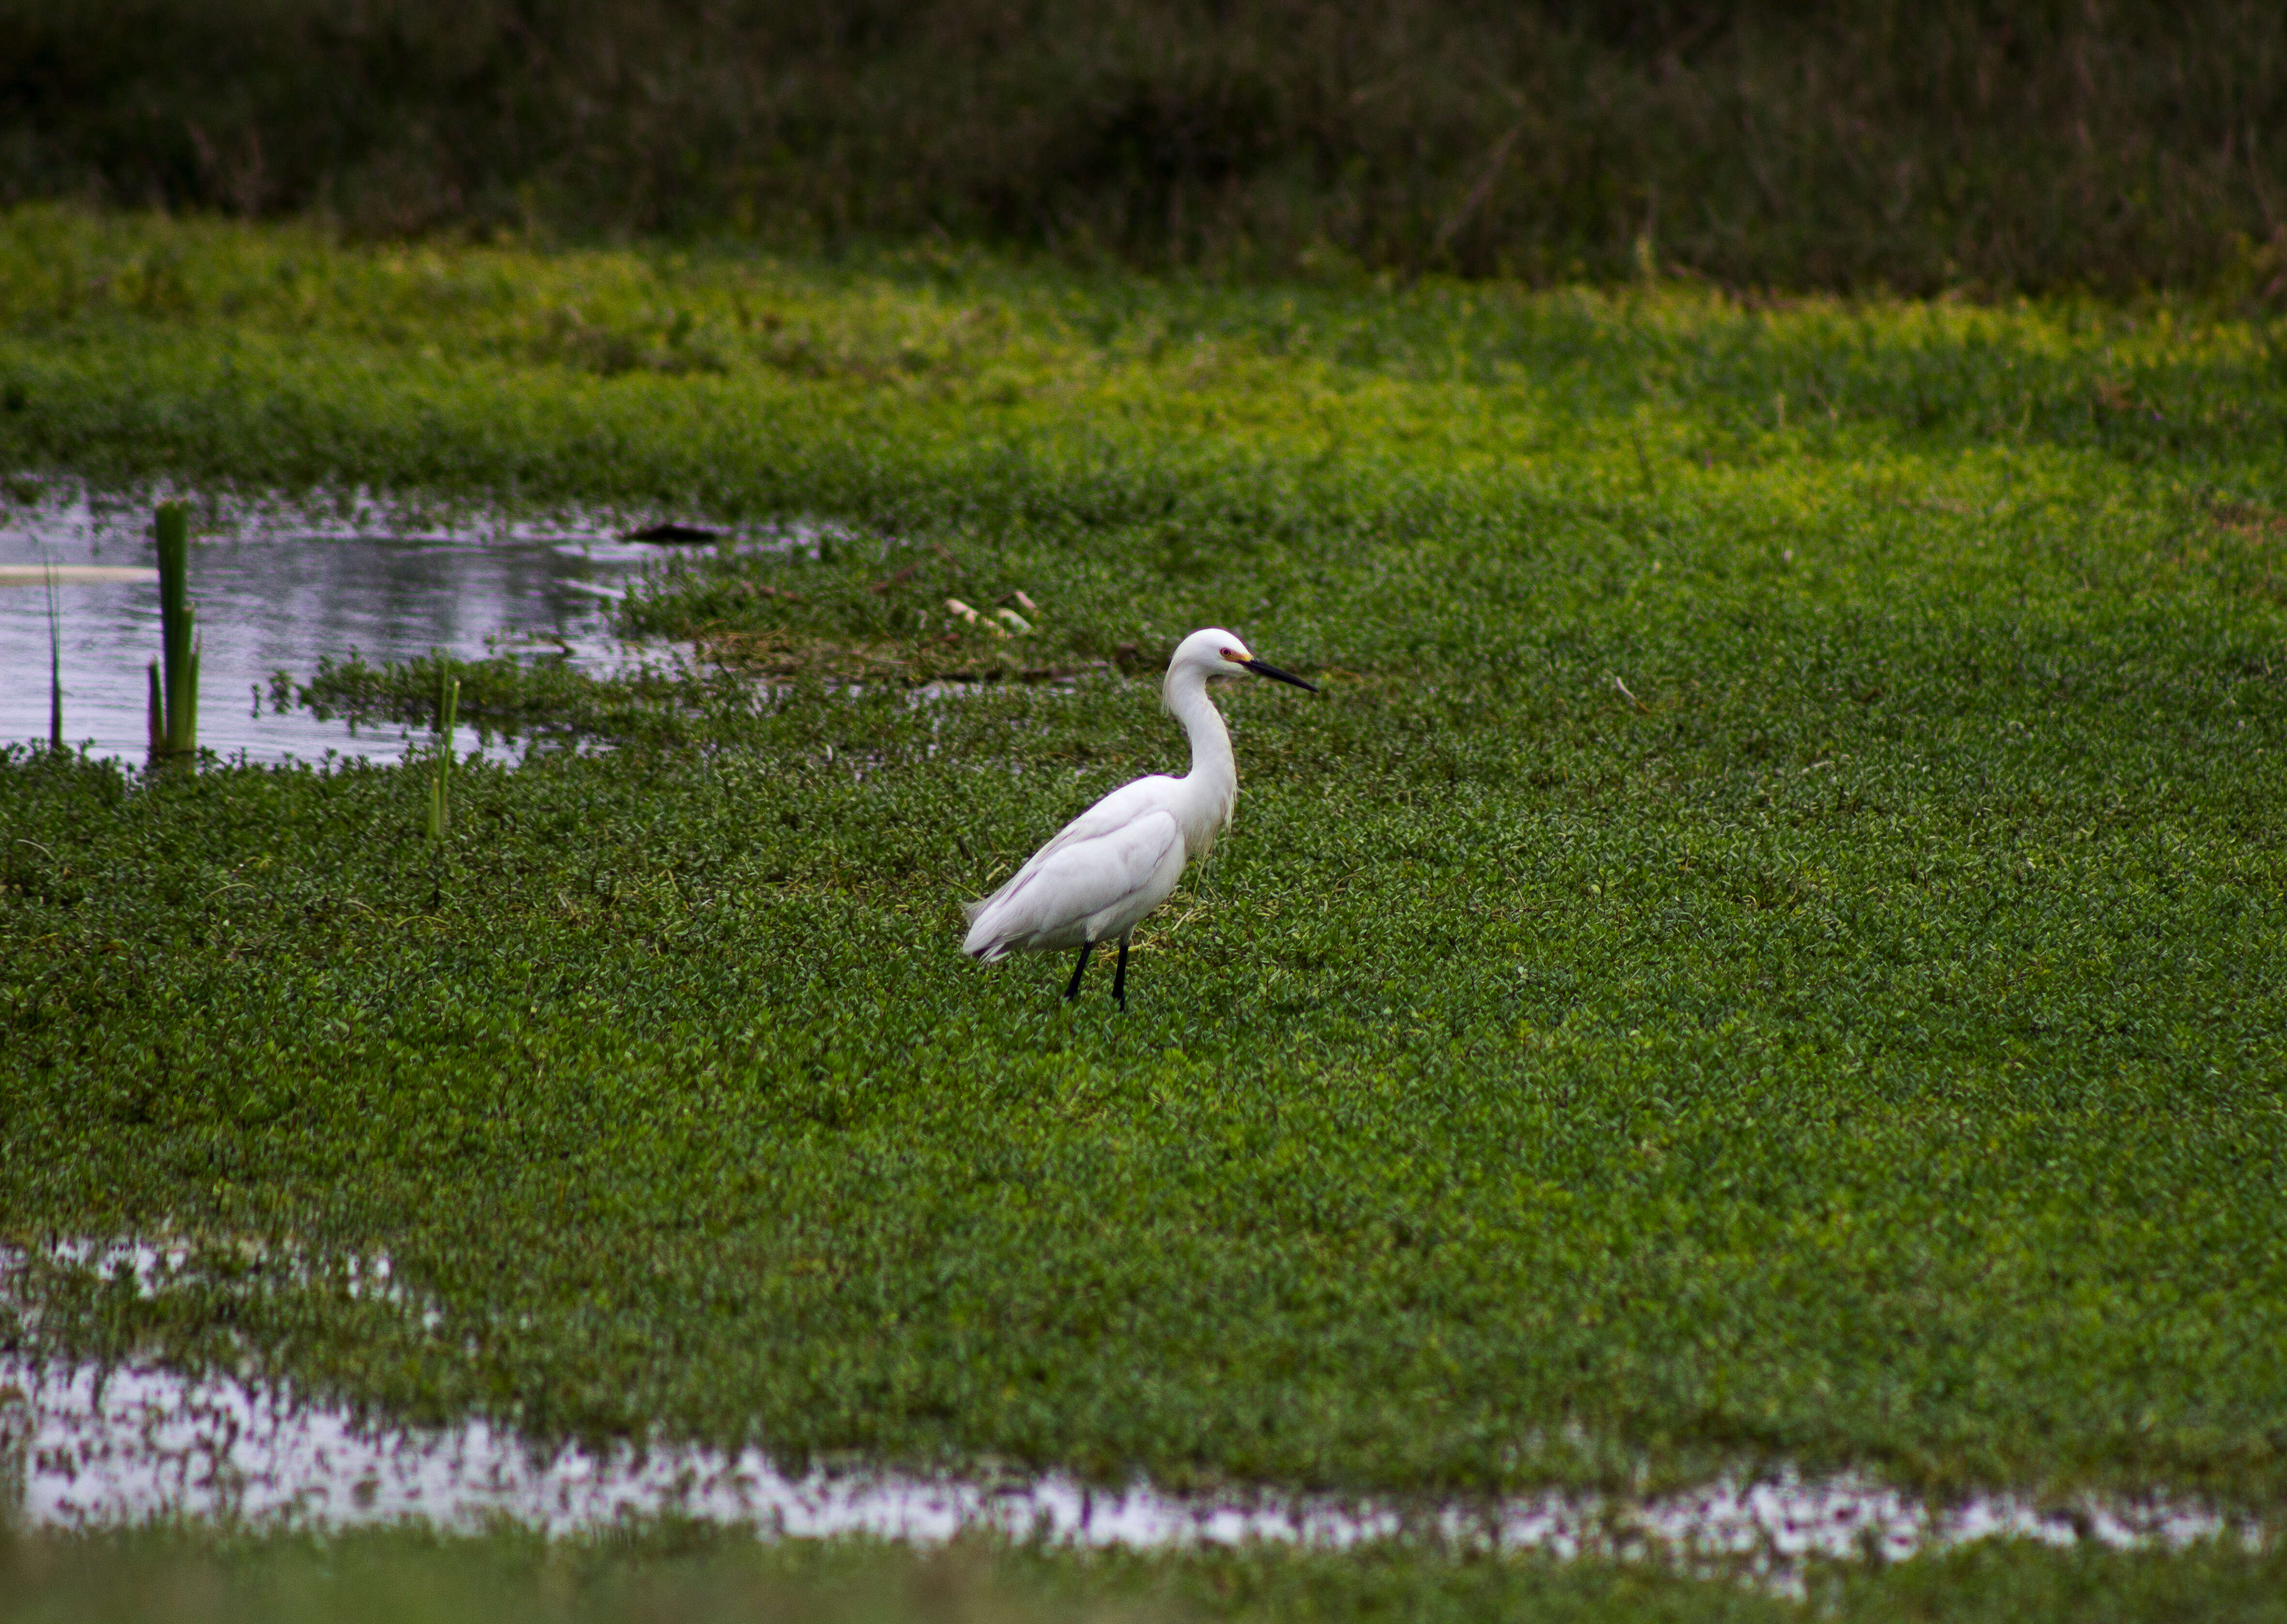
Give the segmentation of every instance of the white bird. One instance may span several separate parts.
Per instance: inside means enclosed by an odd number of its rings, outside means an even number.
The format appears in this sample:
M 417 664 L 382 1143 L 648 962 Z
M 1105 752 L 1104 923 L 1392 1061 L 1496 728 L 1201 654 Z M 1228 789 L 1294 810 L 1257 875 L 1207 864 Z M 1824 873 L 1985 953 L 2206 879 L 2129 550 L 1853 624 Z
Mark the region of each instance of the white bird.
M 970 926 L 962 950 L 988 963 L 1016 951 L 1080 950 L 1065 998 L 1076 998 L 1090 953 L 1096 943 L 1117 939 L 1120 951 L 1112 994 L 1123 1008 L 1127 955 L 1136 925 L 1174 891 L 1190 859 L 1206 854 L 1231 818 L 1237 790 L 1236 763 L 1226 725 L 1206 690 L 1208 680 L 1248 671 L 1318 693 L 1314 685 L 1255 659 L 1239 638 L 1226 630 L 1210 628 L 1186 637 L 1170 661 L 1163 688 L 1164 707 L 1185 725 L 1191 750 L 1191 769 L 1186 776 L 1148 775 L 1112 791 L 1072 820 L 991 896 L 967 906 Z

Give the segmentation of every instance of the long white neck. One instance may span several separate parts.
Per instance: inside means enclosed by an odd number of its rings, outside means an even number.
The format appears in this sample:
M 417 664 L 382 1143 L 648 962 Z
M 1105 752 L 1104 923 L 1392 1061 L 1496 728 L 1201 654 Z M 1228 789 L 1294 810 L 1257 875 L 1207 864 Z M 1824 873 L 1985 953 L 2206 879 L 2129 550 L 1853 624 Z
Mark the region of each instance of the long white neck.
M 1195 669 L 1187 668 L 1170 673 L 1164 692 L 1165 707 L 1185 726 L 1191 750 L 1191 770 L 1183 780 L 1186 803 L 1180 814 L 1188 847 L 1194 857 L 1204 852 L 1231 819 L 1237 791 L 1236 762 L 1225 723 L 1207 694 L 1206 676 Z

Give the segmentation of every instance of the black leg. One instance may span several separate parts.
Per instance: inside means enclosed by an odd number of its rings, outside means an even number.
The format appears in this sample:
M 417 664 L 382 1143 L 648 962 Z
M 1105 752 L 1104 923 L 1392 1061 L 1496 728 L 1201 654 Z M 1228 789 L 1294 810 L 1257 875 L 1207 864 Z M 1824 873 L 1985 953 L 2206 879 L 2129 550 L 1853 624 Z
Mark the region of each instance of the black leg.
M 1124 992 L 1124 983 L 1128 948 L 1128 938 L 1123 937 L 1120 944 L 1116 967 L 1113 996 L 1123 1010 L 1125 1007 Z
M 1092 950 L 1093 943 L 1084 943 L 1080 950 L 1078 962 L 1064 995 L 1068 1002 L 1076 999 L 1081 982 L 1081 978 Z

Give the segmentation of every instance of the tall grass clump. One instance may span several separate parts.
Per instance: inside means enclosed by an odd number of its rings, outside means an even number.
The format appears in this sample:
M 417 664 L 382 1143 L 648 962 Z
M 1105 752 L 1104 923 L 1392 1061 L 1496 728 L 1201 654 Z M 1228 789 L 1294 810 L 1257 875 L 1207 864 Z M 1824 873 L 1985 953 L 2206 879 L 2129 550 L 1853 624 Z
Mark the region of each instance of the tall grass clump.
M 257 215 L 317 210 L 367 234 L 444 228 L 751 234 L 796 244 L 943 233 L 1096 258 L 1284 271 L 1376 266 L 1554 278 L 1627 278 L 1644 264 L 1671 265 L 1737 285 L 2024 289 L 2227 282 L 2278 297 L 2287 280 L 2287 9 L 2245 0 L 1819 4 L 1484 4 L 1472 0 L 1278 0 L 1234 7 L 1183 0 L 782 4 L 376 0 L 350 11 L 295 0 L 0 0 L 0 202 L 65 194 Z

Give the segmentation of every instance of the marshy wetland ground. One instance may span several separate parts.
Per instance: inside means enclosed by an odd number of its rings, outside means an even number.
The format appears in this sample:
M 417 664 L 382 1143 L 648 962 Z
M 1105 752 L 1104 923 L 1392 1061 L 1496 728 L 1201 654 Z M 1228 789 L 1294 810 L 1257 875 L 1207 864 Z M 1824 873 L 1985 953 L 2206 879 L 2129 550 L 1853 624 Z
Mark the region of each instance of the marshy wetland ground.
M 621 631 L 695 648 L 689 669 L 604 676 L 530 657 L 452 661 L 463 723 L 574 746 L 456 768 L 450 832 L 423 838 L 423 764 L 169 771 L 20 746 L 0 771 L 0 1239 L 12 1252 L 0 1342 L 20 1359 L 241 1374 L 389 1429 L 482 1421 L 549 1446 L 653 1440 L 915 1470 L 1049 1472 L 1211 1496 L 1262 1488 L 1443 1503 L 1547 1490 L 1653 1494 L 1741 1472 L 1859 1473 L 1914 1495 L 2196 1502 L 2254 1533 L 2164 1550 L 1994 1541 L 1899 1562 L 1822 1561 L 1777 1591 L 1705 1563 L 1506 1557 L 1401 1539 L 1353 1549 L 1090 1553 L 983 1540 L 934 1557 L 670 1524 L 550 1545 L 526 1535 L 35 1533 L 1 1549 L 0 1616 L 723 1616 L 772 1606 L 792 1616 L 2281 1617 L 2287 1480 L 2287 321 L 2196 303 L 1739 301 L 1688 284 L 1544 291 L 1433 281 L 1262 287 L 1080 273 L 937 249 L 798 262 L 737 252 L 344 247 L 311 231 L 26 210 L 0 225 L 0 459 L 20 508 L 167 482 L 226 529 L 236 504 L 384 492 L 439 507 L 803 527 L 801 546 L 676 549 L 617 609 Z M 1175 638 L 1213 622 L 1325 687 L 1228 694 L 1243 784 L 1236 828 L 1138 939 L 1127 1010 L 1058 997 L 1067 965 L 962 962 L 958 907 L 1114 782 L 1183 763 L 1155 679 Z M 294 701 L 427 728 L 438 667 L 313 660 Z M 167 1290 L 113 1265 L 121 1237 L 176 1248 Z M 356 1288 L 381 1256 L 401 1290 Z

